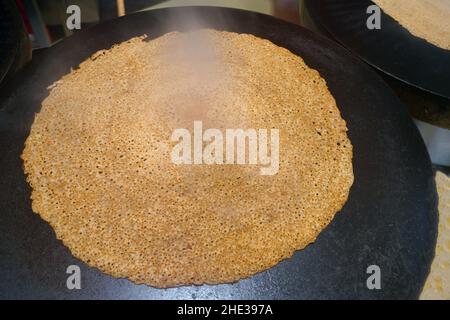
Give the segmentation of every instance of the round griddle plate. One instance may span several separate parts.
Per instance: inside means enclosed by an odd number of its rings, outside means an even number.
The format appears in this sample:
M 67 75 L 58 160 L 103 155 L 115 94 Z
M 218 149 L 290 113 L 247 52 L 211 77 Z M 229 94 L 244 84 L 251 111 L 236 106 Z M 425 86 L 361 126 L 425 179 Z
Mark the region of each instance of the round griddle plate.
M 0 294 L 2 298 L 175 298 L 224 299 L 369 298 L 417 298 L 427 276 L 434 251 L 437 221 L 435 186 L 430 161 L 418 132 L 404 108 L 375 73 L 357 58 L 351 57 L 345 49 L 300 27 L 264 15 L 233 9 L 205 7 L 189 7 L 145 12 L 126 16 L 77 33 L 51 48 L 31 63 L 15 80 L 8 98 L 2 101 L 0 136 L 0 205 L 1 210 L 0 223 Z M 147 33 L 151 39 L 172 30 L 185 30 L 191 26 L 182 22 L 200 19 L 196 26 L 253 34 L 269 40 L 303 57 L 308 65 L 318 70 L 326 80 L 348 125 L 350 138 L 354 147 L 354 167 L 355 181 L 345 207 L 321 234 L 315 243 L 268 270 L 233 284 L 192 286 L 164 289 L 157 289 L 142 285 L 136 285 L 125 279 L 115 279 L 75 259 L 66 247 L 57 239 L 51 227 L 32 212 L 29 187 L 25 181 L 20 156 L 35 113 L 46 95 L 48 86 L 97 50 L 106 48 L 134 36 Z M 82 289 L 69 291 L 66 287 L 66 267 L 74 264 L 81 267 Z M 378 265 L 381 269 L 382 290 L 369 290 L 366 285 L 368 275 L 366 271 L 369 265 Z
M 450 99 L 450 50 L 445 50 L 431 44 L 423 39 L 416 37 L 387 14 L 382 12 L 380 30 L 369 30 L 365 24 L 370 14 L 366 13 L 367 8 L 375 3 L 369 0 L 305 0 L 306 9 L 314 22 L 324 29 L 336 40 L 373 66 L 396 78 L 421 89 Z

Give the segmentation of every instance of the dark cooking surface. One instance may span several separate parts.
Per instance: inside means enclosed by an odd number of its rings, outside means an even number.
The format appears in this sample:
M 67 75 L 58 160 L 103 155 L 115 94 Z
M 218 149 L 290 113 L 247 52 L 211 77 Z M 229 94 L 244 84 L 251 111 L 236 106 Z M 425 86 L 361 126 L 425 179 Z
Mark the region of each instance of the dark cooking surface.
M 450 50 L 445 50 L 433 45 L 422 39 L 414 36 L 396 21 L 382 12 L 381 30 L 369 30 L 365 24 L 369 16 L 366 12 L 367 8 L 375 3 L 369 0 L 305 0 L 306 8 L 311 18 L 329 33 L 332 37 L 373 66 L 400 80 L 419 88 L 450 99 Z
M 56 45 L 31 63 L 16 79 L 10 98 L 1 102 L 0 121 L 0 253 L 0 298 L 195 298 L 200 299 L 229 298 L 241 299 L 352 298 L 417 298 L 425 280 L 433 254 L 436 235 L 436 200 L 432 169 L 423 143 L 405 108 L 401 105 L 388 88 L 370 68 L 333 43 L 304 29 L 264 15 L 232 9 L 216 8 L 179 8 L 145 12 L 126 16 L 78 33 Z M 191 15 L 202 16 L 200 25 L 256 35 L 270 40 L 300 55 L 325 78 L 349 127 L 349 135 L 354 147 L 354 162 L 355 181 L 347 204 L 313 244 L 269 270 L 234 284 L 184 287 L 161 290 L 110 277 L 74 258 L 56 237 L 51 227 L 32 212 L 29 189 L 22 171 L 20 156 L 34 113 L 47 93 L 45 88 L 97 50 L 108 47 L 136 35 L 146 33 L 152 38 L 174 29 L 183 30 L 186 26 L 181 21 Z M 81 267 L 82 289 L 70 291 L 65 287 L 67 265 L 76 264 Z M 368 290 L 366 286 L 366 268 L 373 263 L 381 267 L 382 290 Z

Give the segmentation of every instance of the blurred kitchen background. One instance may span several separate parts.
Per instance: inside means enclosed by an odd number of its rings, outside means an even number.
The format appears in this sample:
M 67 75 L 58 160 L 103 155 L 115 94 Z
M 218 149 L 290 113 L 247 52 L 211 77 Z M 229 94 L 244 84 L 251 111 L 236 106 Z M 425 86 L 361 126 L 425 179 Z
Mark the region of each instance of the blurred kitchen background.
M 299 0 L 216 0 L 141 0 L 16 0 L 16 2 L 21 9 L 21 13 L 26 23 L 27 30 L 32 40 L 33 48 L 38 48 L 47 47 L 61 39 L 69 35 L 73 32 L 66 27 L 66 20 L 68 16 L 65 9 L 70 5 L 78 5 L 81 10 L 81 25 L 82 29 L 93 25 L 105 20 L 132 13 L 139 11 L 156 9 L 165 7 L 199 5 L 211 5 L 237 8 L 269 14 L 294 23 L 299 23 Z

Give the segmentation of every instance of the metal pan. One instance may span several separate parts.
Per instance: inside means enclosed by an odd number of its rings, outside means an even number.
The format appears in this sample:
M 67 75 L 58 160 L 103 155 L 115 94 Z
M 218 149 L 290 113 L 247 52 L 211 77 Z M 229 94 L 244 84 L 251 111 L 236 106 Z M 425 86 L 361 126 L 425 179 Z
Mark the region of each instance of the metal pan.
M 423 142 L 407 111 L 380 78 L 367 66 L 338 45 L 303 28 L 260 14 L 233 9 L 206 7 L 186 7 L 145 12 L 126 16 L 77 33 L 51 48 L 38 57 L 14 79 L 1 102 L 0 127 L 0 270 L 0 298 L 77 298 L 230 299 L 346 299 L 417 298 L 426 279 L 434 252 L 437 225 L 436 194 L 430 161 Z M 145 33 L 153 38 L 173 30 L 185 30 L 193 26 L 183 23 L 187 18 L 197 20 L 196 27 L 206 27 L 252 34 L 270 40 L 304 58 L 308 65 L 318 70 L 326 80 L 348 125 L 350 138 L 354 147 L 354 167 L 355 181 L 346 205 L 314 243 L 271 269 L 233 284 L 177 287 L 169 289 L 157 289 L 110 277 L 74 258 L 56 237 L 51 227 L 31 211 L 30 189 L 25 180 L 20 156 L 34 116 L 47 92 L 47 86 L 99 49 L 107 48 L 131 37 Z M 66 268 L 73 263 L 81 267 L 82 289 L 70 291 L 66 287 Z M 368 290 L 367 285 L 367 267 L 377 264 L 381 269 L 382 290 Z
M 382 13 L 380 30 L 369 30 L 365 24 L 369 16 L 366 12 L 367 8 L 375 3 L 369 0 L 305 0 L 305 6 L 311 18 L 329 33 L 332 37 L 373 66 L 398 79 L 425 91 L 450 99 L 450 51 L 442 49 L 429 43 L 423 39 L 414 36 L 391 17 Z

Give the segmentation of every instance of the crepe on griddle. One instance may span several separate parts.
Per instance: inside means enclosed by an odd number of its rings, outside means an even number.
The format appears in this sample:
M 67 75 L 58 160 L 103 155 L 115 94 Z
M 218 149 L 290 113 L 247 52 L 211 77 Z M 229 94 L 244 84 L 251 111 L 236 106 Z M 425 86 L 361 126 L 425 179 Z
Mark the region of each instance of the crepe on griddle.
M 313 242 L 346 202 L 353 181 L 352 146 L 347 136 L 347 127 L 323 78 L 300 58 L 289 51 L 252 35 L 210 30 L 199 30 L 187 33 L 170 33 L 153 40 L 137 37 L 95 54 L 54 84 L 36 116 L 22 155 L 27 179 L 32 188 L 32 209 L 52 226 L 57 236 L 76 257 L 110 275 L 157 287 L 170 287 L 180 285 L 233 282 L 269 268 Z M 171 162 L 170 154 L 174 144 L 169 138 L 175 128 L 192 128 L 193 120 L 202 120 L 204 128 L 278 128 L 280 132 L 280 164 L 278 174 L 271 176 L 260 175 L 258 165 L 177 165 Z
M 371 0 L 375 3 L 387 14 L 398 22 L 412 34 L 417 37 L 424 39 L 430 43 L 443 49 L 450 50 L 450 0 Z

